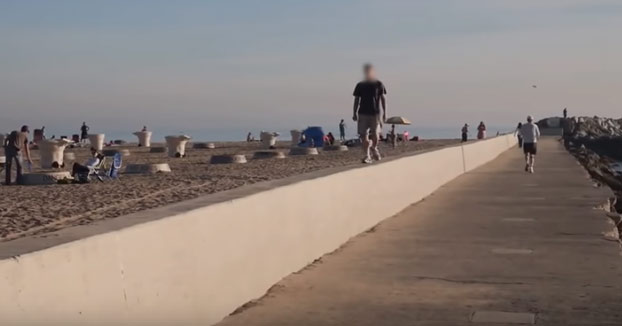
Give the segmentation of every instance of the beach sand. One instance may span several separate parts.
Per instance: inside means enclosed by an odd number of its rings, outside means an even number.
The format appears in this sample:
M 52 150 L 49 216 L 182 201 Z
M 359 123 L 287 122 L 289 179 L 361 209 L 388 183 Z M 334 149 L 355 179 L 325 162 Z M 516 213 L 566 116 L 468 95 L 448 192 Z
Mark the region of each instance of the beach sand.
M 96 180 L 87 184 L 67 184 L 32 186 L 0 186 L 0 241 L 7 241 L 22 237 L 42 234 L 64 228 L 110 218 L 115 218 L 135 212 L 186 200 L 209 194 L 263 181 L 281 178 L 332 167 L 360 165 L 362 154 L 360 148 L 351 148 L 346 152 L 321 151 L 318 156 L 288 156 L 284 159 L 274 159 L 252 160 L 252 153 L 262 149 L 260 143 L 228 142 L 216 143 L 217 149 L 193 149 L 191 144 L 187 145 L 187 158 L 168 158 L 165 153 L 149 153 L 149 149 L 133 145 L 113 147 L 130 149 L 130 157 L 124 157 L 124 165 L 131 163 L 168 163 L 173 172 L 148 175 L 121 174 L 120 180 L 101 182 Z M 454 144 L 459 140 L 428 140 L 403 144 L 394 149 L 382 144 L 381 151 L 387 157 Z M 210 156 L 220 154 L 246 154 L 249 161 L 245 164 L 209 164 Z M 88 156 L 88 148 L 69 149 L 65 152 L 74 152 L 78 163 L 83 163 Z M 289 142 L 278 142 L 277 147 L 287 155 L 289 148 Z M 38 166 L 39 152 L 33 149 L 34 166 Z M 66 161 L 64 170 L 70 171 L 73 161 Z

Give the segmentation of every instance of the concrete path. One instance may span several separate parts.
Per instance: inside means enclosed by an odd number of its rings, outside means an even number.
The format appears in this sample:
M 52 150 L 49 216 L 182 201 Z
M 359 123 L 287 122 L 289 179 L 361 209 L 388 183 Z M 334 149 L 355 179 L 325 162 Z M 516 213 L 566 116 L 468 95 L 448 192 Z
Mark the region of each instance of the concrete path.
M 451 182 L 426 199 L 350 241 L 345 246 L 302 271 L 286 278 L 272 288 L 265 297 L 224 320 L 220 325 L 392 325 L 448 325 L 517 325 L 522 324 L 603 326 L 622 325 L 622 261 L 619 244 L 604 234 L 614 229 L 603 211 L 593 208 L 606 202 L 611 192 L 594 187 L 584 171 L 554 139 L 544 139 L 540 145 L 535 175 L 525 174 L 522 156 L 518 149 L 508 151 L 492 162 Z

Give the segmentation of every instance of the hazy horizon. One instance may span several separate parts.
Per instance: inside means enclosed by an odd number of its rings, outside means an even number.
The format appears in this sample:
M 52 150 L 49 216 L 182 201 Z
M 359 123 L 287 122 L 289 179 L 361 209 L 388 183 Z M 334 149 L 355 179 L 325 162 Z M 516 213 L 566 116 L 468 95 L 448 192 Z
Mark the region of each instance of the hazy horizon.
M 0 132 L 7 132 L 27 123 L 34 127 L 46 126 L 48 136 L 72 133 L 84 120 L 96 131 L 112 134 L 128 134 L 146 125 L 159 132 L 205 130 L 217 132 L 244 130 L 286 130 L 319 124 L 333 130 L 341 117 L 351 122 L 353 85 L 361 78 L 361 64 L 372 61 L 387 88 L 389 115 L 403 115 L 414 121 L 413 129 L 458 128 L 465 122 L 474 125 L 483 119 L 489 126 L 512 126 L 530 113 L 538 118 L 560 114 L 565 106 L 571 115 L 620 116 L 618 104 L 622 99 L 622 46 L 617 35 L 622 25 L 622 3 L 608 0 L 499 1 L 495 0 L 381 1 L 146 1 L 34 1 L 0 0 L 0 109 Z

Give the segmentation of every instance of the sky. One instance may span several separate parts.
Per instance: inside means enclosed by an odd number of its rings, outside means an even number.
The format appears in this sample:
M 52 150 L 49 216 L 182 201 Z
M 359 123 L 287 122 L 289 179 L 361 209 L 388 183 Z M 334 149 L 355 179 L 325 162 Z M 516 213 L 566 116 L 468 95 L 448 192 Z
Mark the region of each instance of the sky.
M 512 126 L 532 113 L 536 118 L 557 115 L 567 106 L 571 115 L 597 115 L 619 117 L 622 100 L 622 1 L 616 0 L 313 0 L 205 0 L 201 1 L 121 0 L 0 0 L 0 131 L 7 132 L 23 125 L 46 126 L 47 134 L 72 134 L 86 120 L 92 131 L 124 136 L 145 126 L 160 133 L 178 132 L 228 135 L 246 130 L 286 130 L 318 124 L 335 130 L 340 118 L 351 119 L 353 87 L 362 78 L 361 64 L 372 62 L 386 87 L 389 115 L 402 115 L 414 121 L 413 128 L 458 128 L 464 123 L 475 124 L 482 120 L 490 126 Z

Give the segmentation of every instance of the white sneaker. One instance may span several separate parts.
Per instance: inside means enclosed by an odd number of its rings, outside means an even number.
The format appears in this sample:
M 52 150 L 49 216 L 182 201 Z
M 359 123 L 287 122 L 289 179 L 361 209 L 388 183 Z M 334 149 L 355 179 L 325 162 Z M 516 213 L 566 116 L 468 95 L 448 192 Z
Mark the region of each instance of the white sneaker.
M 376 148 L 375 147 L 372 151 L 372 156 L 374 160 L 379 161 L 382 159 L 381 155 L 378 149 Z
M 373 162 L 371 158 L 368 156 L 362 159 L 362 163 L 367 164 L 371 164 Z
M 531 167 L 529 167 L 529 173 L 534 173 L 534 169 L 531 165 Z

